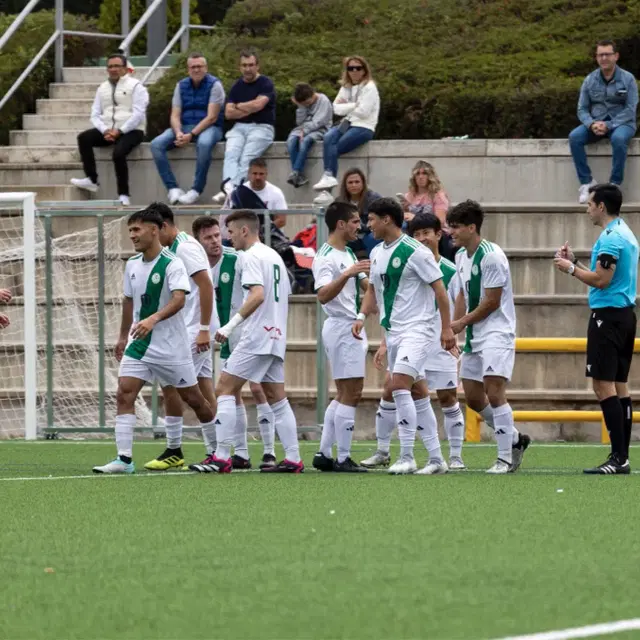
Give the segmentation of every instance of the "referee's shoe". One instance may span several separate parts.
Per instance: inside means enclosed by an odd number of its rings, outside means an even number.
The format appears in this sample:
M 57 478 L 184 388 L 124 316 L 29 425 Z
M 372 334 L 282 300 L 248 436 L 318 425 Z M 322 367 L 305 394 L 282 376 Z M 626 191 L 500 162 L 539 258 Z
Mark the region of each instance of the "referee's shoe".
M 619 454 L 612 453 L 606 461 L 597 467 L 587 469 L 583 470 L 585 474 L 596 475 L 627 475 L 631 473 L 630 465 L 628 460 L 623 460 L 617 455 Z

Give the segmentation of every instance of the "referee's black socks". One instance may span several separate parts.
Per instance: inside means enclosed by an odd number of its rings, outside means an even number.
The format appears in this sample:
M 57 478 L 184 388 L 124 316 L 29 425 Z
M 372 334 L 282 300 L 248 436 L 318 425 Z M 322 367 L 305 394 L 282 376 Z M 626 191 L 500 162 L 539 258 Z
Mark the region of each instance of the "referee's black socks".
M 632 413 L 632 402 L 630 397 L 627 397 L 619 399 L 623 410 L 623 419 L 625 443 L 625 451 L 627 460 L 629 456 L 629 450 L 631 438 L 633 420 Z
M 622 403 L 618 396 L 612 396 L 600 402 L 606 426 L 610 436 L 612 452 L 619 460 L 622 464 L 627 460 L 626 450 L 626 441 L 624 425 L 624 415 Z

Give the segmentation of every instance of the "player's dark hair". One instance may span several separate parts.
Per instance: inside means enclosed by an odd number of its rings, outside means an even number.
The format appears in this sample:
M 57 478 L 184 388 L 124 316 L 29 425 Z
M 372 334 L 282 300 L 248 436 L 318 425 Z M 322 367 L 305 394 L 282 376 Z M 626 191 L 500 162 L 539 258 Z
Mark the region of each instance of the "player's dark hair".
M 299 103 L 305 101 L 309 99 L 313 96 L 315 92 L 313 88 L 310 84 L 306 83 L 297 83 L 294 89 L 294 99 Z
M 157 211 L 146 208 L 135 212 L 130 215 L 126 223 L 130 225 L 136 222 L 148 223 L 155 224 L 158 228 L 162 228 L 164 221 L 161 215 Z
M 249 164 L 249 168 L 254 167 L 258 167 L 266 169 L 267 168 L 267 164 L 266 160 L 262 157 L 258 157 L 251 160 Z
M 336 231 L 338 221 L 349 222 L 353 216 L 358 214 L 358 208 L 352 203 L 333 201 L 327 208 L 325 214 L 325 221 L 330 233 Z
M 467 226 L 473 224 L 476 226 L 476 232 L 480 233 L 484 218 L 484 211 L 481 205 L 475 201 L 469 199 L 458 204 L 448 211 L 446 219 L 449 226 Z
M 226 218 L 225 223 L 227 226 L 232 222 L 236 222 L 242 225 L 246 225 L 253 233 L 258 234 L 260 229 L 260 223 L 258 215 L 252 211 L 247 209 L 239 209 L 236 210 Z
M 618 186 L 611 184 L 599 184 L 589 188 L 589 193 L 593 194 L 593 201 L 596 205 L 603 204 L 607 212 L 611 216 L 619 216 L 623 200 L 622 193 Z
M 165 203 L 156 201 L 147 206 L 147 210 L 154 211 L 161 216 L 164 222 L 174 225 L 174 215 L 172 209 Z
M 192 224 L 192 231 L 193 235 L 196 239 L 199 237 L 199 233 L 204 230 L 219 226 L 219 223 L 217 219 L 211 216 L 207 215 L 203 215 L 195 219 Z
M 260 65 L 260 62 L 258 54 L 256 50 L 252 49 L 243 49 L 240 53 L 239 57 L 242 58 L 247 58 L 254 57 L 256 61 L 256 64 Z
M 376 200 L 371 203 L 368 209 L 368 213 L 380 217 L 389 216 L 397 228 L 401 228 L 404 220 L 404 213 L 402 207 L 395 198 L 384 197 Z
M 595 48 L 601 47 L 605 47 L 610 46 L 612 47 L 614 53 L 618 52 L 618 49 L 616 44 L 614 40 L 610 39 L 602 39 L 597 42 Z
M 107 59 L 107 65 L 109 61 L 109 60 L 117 58 L 121 61 L 123 66 L 126 67 L 127 65 L 127 58 L 125 54 L 121 52 L 110 54 Z
M 416 231 L 423 229 L 433 229 L 434 233 L 441 232 L 442 228 L 441 223 L 437 216 L 432 213 L 423 213 L 415 216 L 409 223 L 407 231 L 408 235 L 412 237 L 414 236 Z

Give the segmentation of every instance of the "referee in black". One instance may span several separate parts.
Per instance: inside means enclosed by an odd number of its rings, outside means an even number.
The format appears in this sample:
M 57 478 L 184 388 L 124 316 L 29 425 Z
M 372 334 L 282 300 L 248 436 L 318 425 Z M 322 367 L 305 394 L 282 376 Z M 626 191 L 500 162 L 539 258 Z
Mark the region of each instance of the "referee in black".
M 590 187 L 587 212 L 593 224 L 604 229 L 592 249 L 590 269 L 577 261 L 567 242 L 560 248 L 554 259 L 557 268 L 589 286 L 590 319 L 588 327 L 586 376 L 592 378 L 594 391 L 600 404 L 611 441 L 611 454 L 603 464 L 583 471 L 588 474 L 630 474 L 630 467 L 628 459 L 632 427 L 632 405 L 627 382 L 633 355 L 636 330 L 636 317 L 635 312 L 639 250 L 636 238 L 620 215 L 622 196 L 619 187 L 610 183 Z

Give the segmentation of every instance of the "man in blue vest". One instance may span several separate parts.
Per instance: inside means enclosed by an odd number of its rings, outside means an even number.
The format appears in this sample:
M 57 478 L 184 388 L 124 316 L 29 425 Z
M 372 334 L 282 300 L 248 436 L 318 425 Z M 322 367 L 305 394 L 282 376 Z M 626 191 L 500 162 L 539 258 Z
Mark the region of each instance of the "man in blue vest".
M 215 144 L 223 137 L 225 92 L 220 80 L 209 73 L 206 60 L 201 53 L 190 53 L 187 62 L 189 76 L 177 83 L 173 94 L 170 121 L 170 127 L 151 142 L 151 149 L 159 174 L 168 192 L 168 200 L 170 204 L 192 204 L 196 202 L 204 190 Z M 192 142 L 196 143 L 196 170 L 193 186 L 186 193 L 181 189 L 171 168 L 167 156 L 167 150 L 177 147 L 183 147 Z

